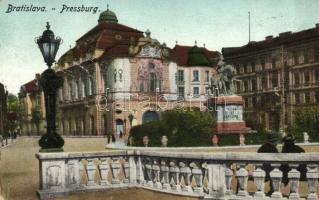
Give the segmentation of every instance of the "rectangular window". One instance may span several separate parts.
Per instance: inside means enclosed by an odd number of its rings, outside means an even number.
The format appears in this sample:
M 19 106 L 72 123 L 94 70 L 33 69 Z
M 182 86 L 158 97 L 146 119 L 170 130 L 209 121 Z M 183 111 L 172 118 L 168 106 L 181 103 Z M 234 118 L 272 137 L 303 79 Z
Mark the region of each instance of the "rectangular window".
M 245 80 L 244 83 L 244 91 L 247 92 L 249 91 L 249 80 Z
M 300 84 L 299 78 L 299 74 L 300 73 L 296 72 L 294 74 L 294 85 L 297 86 Z
M 307 86 L 308 86 L 310 81 L 310 77 L 309 72 L 304 72 L 304 85 Z
M 319 103 L 319 91 L 316 91 L 315 94 L 315 102 L 318 103 Z
M 300 95 L 297 93 L 295 93 L 295 104 L 298 105 L 300 104 Z
M 305 104 L 310 103 L 310 93 L 308 92 L 306 92 L 304 93 L 305 97 L 305 102 L 303 103 L 307 103 Z
M 184 98 L 184 87 L 178 87 L 178 97 L 180 98 Z
M 254 72 L 255 72 L 255 63 L 253 61 L 251 64 L 251 71 Z
M 257 106 L 257 98 L 254 96 L 252 96 L 252 106 L 255 107 Z
M 205 82 L 209 82 L 209 71 L 205 71 Z
M 315 77 L 315 81 L 318 82 L 319 82 L 319 69 L 317 69 L 319 68 L 315 69 L 314 75 Z
M 184 81 L 184 70 L 178 70 L 178 75 L 177 79 L 178 83 L 183 83 Z
M 268 76 L 264 75 L 262 77 L 262 89 L 265 90 L 267 89 L 267 77 Z
M 239 93 L 241 92 L 241 82 L 238 82 L 236 83 L 237 93 Z
M 198 97 L 199 95 L 199 87 L 193 87 L 193 95 L 194 97 Z
M 199 81 L 199 71 L 198 70 L 194 70 L 193 73 L 193 82 L 195 82 Z
M 252 90 L 255 91 L 257 90 L 257 83 L 256 78 L 254 78 L 251 80 L 252 86 Z
M 277 73 L 273 73 L 272 76 L 272 86 L 273 88 L 278 87 L 278 74 Z

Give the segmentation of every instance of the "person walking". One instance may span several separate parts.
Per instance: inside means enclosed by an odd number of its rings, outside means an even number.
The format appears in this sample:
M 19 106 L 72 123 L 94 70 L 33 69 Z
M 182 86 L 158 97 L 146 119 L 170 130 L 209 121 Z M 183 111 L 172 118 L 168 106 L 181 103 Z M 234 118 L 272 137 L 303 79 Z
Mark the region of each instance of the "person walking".
M 277 133 L 271 132 L 273 133 L 268 134 L 266 143 L 263 144 L 257 151 L 257 153 L 278 153 L 277 147 L 276 147 L 279 141 L 279 136 Z M 270 163 L 265 163 L 262 168 L 265 172 L 266 173 L 265 182 L 269 181 L 269 186 L 270 188 L 266 195 L 269 196 L 274 192 L 272 181 L 270 175 L 270 173 L 273 169 Z

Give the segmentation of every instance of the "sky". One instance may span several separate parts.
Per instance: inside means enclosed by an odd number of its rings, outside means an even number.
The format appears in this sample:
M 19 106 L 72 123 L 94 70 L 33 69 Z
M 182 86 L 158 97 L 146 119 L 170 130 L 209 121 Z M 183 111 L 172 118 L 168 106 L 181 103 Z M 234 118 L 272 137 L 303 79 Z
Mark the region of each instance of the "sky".
M 251 41 L 259 41 L 270 35 L 276 36 L 281 32 L 291 31 L 295 32 L 314 27 L 319 21 L 319 0 L 313 0 L 194 0 L 64 0 L 0 0 L 0 82 L 6 86 L 8 91 L 15 94 L 19 92 L 20 86 L 34 79 L 36 73 L 40 73 L 46 69 L 41 53 L 34 41 L 36 37 L 42 35 L 48 20 L 56 36 L 60 36 L 63 40 L 57 55 L 56 60 L 72 46 L 73 47 L 77 39 L 96 25 L 101 12 L 107 9 L 107 3 L 110 9 L 116 13 L 119 23 L 142 31 L 151 30 L 151 37 L 165 43 L 170 47 L 174 47 L 176 40 L 179 45 L 194 45 L 196 39 L 198 47 L 205 44 L 207 49 L 220 51 L 224 47 L 242 46 L 248 43 L 248 12 L 251 12 Z M 97 12 L 61 12 L 63 6 L 72 7 L 82 7 L 99 7 Z M 31 7 L 45 7 L 43 12 L 9 11 L 14 7 Z

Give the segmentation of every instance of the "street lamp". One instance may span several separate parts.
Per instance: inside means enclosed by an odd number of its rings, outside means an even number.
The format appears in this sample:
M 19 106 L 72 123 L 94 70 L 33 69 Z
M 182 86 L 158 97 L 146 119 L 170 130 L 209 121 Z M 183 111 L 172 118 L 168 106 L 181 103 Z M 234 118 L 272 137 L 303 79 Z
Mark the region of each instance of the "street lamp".
M 56 93 L 59 87 L 61 87 L 63 83 L 62 77 L 58 76 L 53 69 L 50 68 L 55 61 L 55 57 L 62 39 L 58 37 L 55 38 L 53 31 L 49 29 L 51 28 L 48 21 L 47 24 L 46 29 L 40 37 L 36 38 L 35 41 L 40 49 L 45 62 L 49 67 L 41 74 L 40 83 L 44 92 L 45 100 L 46 117 L 47 125 L 47 133 L 43 135 L 39 141 L 39 145 L 42 147 L 40 151 L 45 152 L 50 152 L 63 151 L 64 140 L 56 131 Z

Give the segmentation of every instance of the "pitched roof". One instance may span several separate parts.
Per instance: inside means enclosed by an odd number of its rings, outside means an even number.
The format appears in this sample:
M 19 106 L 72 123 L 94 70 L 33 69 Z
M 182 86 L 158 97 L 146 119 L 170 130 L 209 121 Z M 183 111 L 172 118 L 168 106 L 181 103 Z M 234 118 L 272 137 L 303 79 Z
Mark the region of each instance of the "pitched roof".
M 190 66 L 188 62 L 189 60 L 189 53 L 192 48 L 194 48 L 194 46 L 187 46 L 175 45 L 171 52 L 172 58 L 179 66 Z M 217 51 L 209 51 L 209 50 L 205 48 L 199 47 L 198 49 L 202 51 L 208 60 L 208 61 L 212 63 L 214 60 L 219 58 L 220 53 Z
M 118 45 L 120 46 L 129 45 L 132 38 L 136 40 L 139 38 L 144 36 L 142 31 L 137 30 L 121 24 L 115 23 L 100 23 L 97 25 L 78 39 L 75 47 L 69 50 L 61 56 L 58 63 L 61 65 L 62 63 L 71 61 L 80 57 L 85 57 L 87 53 L 96 49 L 101 49 L 105 50 L 107 49 L 111 49 Z
M 36 78 L 31 81 L 28 82 L 21 86 L 24 87 L 26 92 L 28 93 L 32 93 L 33 92 L 38 91 L 39 87 L 38 86 L 38 79 L 40 78 L 40 74 L 36 74 Z
M 100 23 L 93 28 L 82 36 L 75 42 L 77 42 L 87 37 L 87 36 L 91 36 L 104 30 L 111 30 L 117 32 L 124 32 L 138 34 L 143 34 L 143 32 L 138 30 L 121 24 L 115 23 Z
M 292 46 L 301 41 L 309 41 L 313 39 L 319 39 L 319 27 L 317 24 L 315 28 L 313 28 L 297 32 L 286 32 L 280 33 L 278 37 L 267 36 L 264 40 L 256 42 L 251 42 L 243 46 L 239 47 L 232 47 L 228 48 L 228 47 L 222 49 L 224 56 L 230 56 L 243 53 L 247 53 L 276 47 L 283 45 L 287 47 Z

